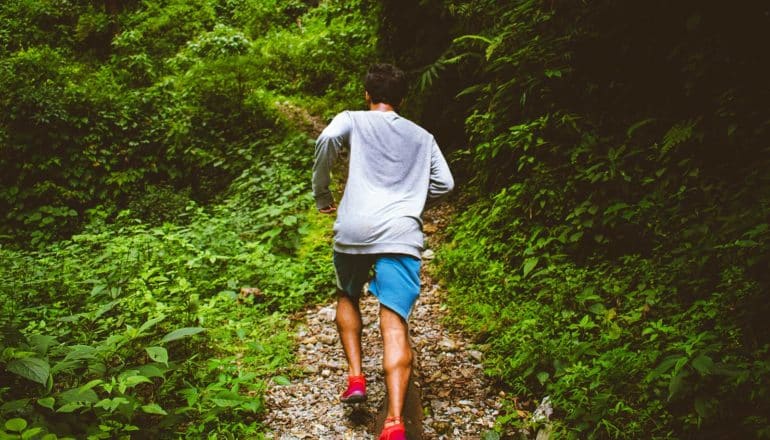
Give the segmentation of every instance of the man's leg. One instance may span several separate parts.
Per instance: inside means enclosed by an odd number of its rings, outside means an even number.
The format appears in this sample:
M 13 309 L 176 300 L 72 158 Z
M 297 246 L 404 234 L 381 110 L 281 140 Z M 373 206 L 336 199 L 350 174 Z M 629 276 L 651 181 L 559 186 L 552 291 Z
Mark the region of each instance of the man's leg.
M 336 323 L 341 342 L 347 359 L 349 376 L 362 376 L 362 371 L 361 344 L 362 322 L 358 298 L 353 299 L 344 292 L 338 289 L 337 295 Z
M 401 417 L 411 371 L 412 356 L 408 333 L 408 325 L 402 317 L 387 307 L 380 306 L 380 325 L 384 348 L 383 367 L 385 371 L 386 384 L 388 393 L 388 412 L 387 417 Z

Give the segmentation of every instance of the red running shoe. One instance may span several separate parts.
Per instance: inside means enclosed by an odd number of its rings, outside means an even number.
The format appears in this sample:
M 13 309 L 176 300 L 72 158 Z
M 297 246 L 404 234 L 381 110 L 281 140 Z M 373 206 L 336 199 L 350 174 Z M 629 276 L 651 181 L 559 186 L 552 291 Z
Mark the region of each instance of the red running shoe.
M 361 375 L 362 376 L 348 376 L 348 386 L 345 392 L 340 397 L 340 401 L 343 403 L 350 404 L 362 402 L 366 400 L 366 383 L 365 376 Z
M 382 431 L 380 435 L 379 440 L 407 440 L 405 426 L 401 417 L 390 417 L 385 419 L 385 426 Z

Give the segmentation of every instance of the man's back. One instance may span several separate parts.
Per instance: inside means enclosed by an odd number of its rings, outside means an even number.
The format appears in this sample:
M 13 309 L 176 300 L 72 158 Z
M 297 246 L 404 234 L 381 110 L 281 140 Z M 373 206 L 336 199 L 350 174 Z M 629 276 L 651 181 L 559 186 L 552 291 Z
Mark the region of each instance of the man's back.
M 448 167 L 432 135 L 417 125 L 392 111 L 356 111 L 340 113 L 319 137 L 316 146 L 316 165 L 314 169 L 314 189 L 320 207 L 331 202 L 331 196 L 322 190 L 329 187 L 323 176 L 328 175 L 328 168 L 341 149 L 348 148 L 350 152 L 349 175 L 335 225 L 335 250 L 347 253 L 400 253 L 419 257 L 423 244 L 420 218 L 427 198 L 439 196 L 451 190 L 453 183 Z

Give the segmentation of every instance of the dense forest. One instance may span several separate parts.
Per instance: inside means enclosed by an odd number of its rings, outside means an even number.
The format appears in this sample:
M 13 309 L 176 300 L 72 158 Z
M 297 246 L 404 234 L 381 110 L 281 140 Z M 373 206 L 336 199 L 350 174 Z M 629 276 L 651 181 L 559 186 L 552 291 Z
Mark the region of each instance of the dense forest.
M 5 0 L 0 9 L 0 438 L 261 438 L 265 433 L 263 396 L 268 382 L 286 383 L 294 375 L 291 314 L 310 304 L 331 300 L 334 284 L 329 242 L 332 219 L 315 212 L 310 187 L 315 125 L 344 109 L 363 109 L 362 75 L 373 60 L 391 61 L 406 69 L 413 87 L 400 112 L 434 132 L 459 183 L 449 203 L 452 217 L 435 261 L 435 275 L 445 284 L 452 324 L 466 331 L 485 354 L 485 370 L 510 397 L 495 429 L 503 438 L 537 430 L 532 419 L 519 416 L 548 395 L 554 407 L 553 438 L 770 438 L 770 328 L 766 323 L 770 277 L 770 69 L 763 59 L 770 33 L 770 6 L 757 0 L 738 3 L 532 0 L 436 0 L 375 2 L 371 0 Z

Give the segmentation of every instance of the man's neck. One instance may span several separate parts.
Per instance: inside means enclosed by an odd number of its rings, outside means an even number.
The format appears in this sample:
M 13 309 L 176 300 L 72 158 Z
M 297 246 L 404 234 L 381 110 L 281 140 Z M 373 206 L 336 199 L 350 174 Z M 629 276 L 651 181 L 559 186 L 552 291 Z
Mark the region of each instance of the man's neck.
M 370 103 L 369 108 L 372 111 L 383 111 L 381 112 L 395 111 L 393 106 L 389 104 L 380 102 L 382 103 Z

